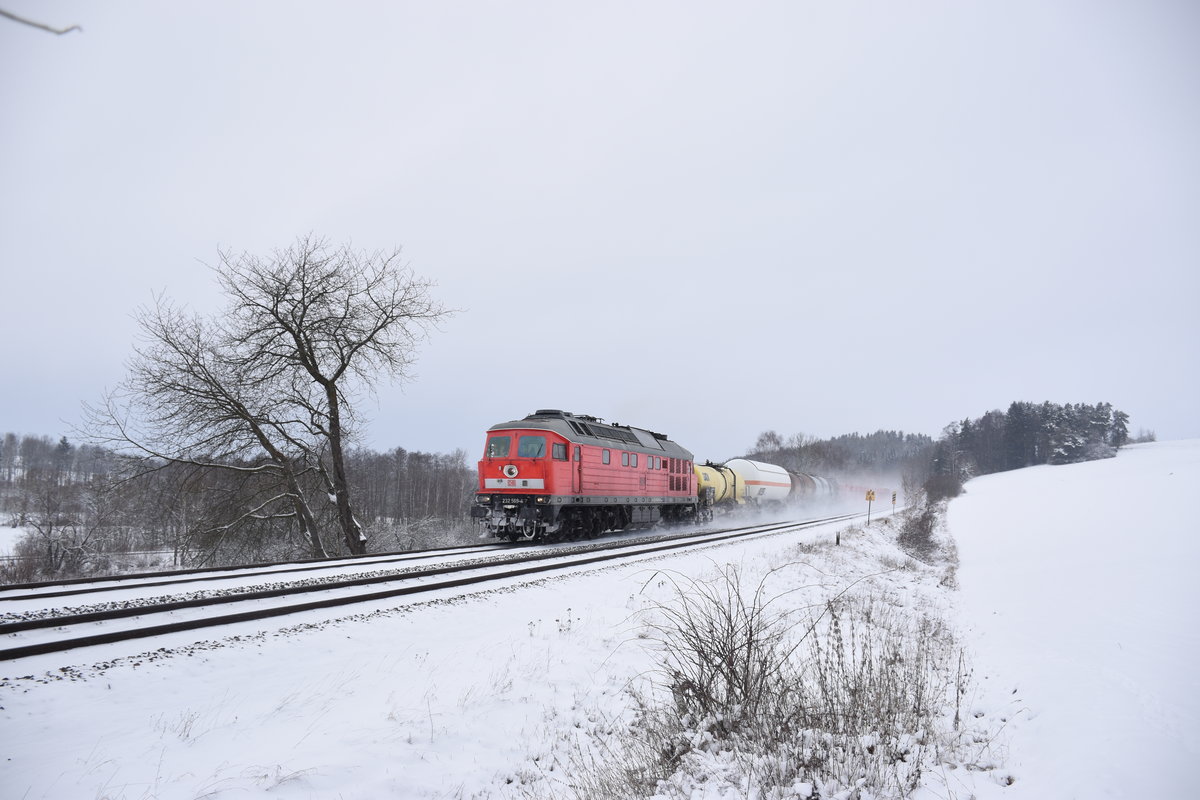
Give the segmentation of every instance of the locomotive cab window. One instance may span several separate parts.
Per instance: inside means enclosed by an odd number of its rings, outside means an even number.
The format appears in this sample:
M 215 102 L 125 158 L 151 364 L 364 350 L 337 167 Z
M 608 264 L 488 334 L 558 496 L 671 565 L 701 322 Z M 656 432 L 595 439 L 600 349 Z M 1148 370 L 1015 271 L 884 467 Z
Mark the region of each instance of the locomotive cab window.
M 546 448 L 546 437 L 538 435 L 523 435 L 519 437 L 517 457 L 540 458 L 545 456 Z
M 552 456 L 554 460 L 559 460 L 563 461 L 567 460 L 567 445 L 563 443 L 552 443 Z
M 488 439 L 486 456 L 489 458 L 501 458 L 506 457 L 510 454 L 511 438 L 507 436 L 495 436 Z

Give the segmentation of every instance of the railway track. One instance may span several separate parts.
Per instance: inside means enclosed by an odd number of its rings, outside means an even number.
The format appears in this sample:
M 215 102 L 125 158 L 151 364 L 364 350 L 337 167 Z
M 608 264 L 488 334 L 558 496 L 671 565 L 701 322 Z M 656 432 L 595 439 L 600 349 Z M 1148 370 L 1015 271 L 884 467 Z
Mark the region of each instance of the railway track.
M 73 579 L 61 581 L 14 584 L 0 587 L 0 614 L 6 601 L 43 599 L 184 584 L 240 580 L 245 578 L 272 577 L 351 568 L 362 568 L 460 555 L 474 556 L 489 552 L 511 550 L 511 545 L 484 543 L 457 547 L 382 553 L 364 557 L 320 559 L 218 568 L 198 568 L 128 574 L 110 577 Z
M 374 574 L 295 582 L 206 596 L 153 598 L 134 605 L 82 611 L 67 609 L 33 618 L 11 619 L 0 624 L 0 661 L 10 661 L 79 648 L 266 619 L 305 612 L 502 582 L 532 575 L 572 569 L 747 538 L 801 530 L 862 516 L 851 514 L 806 521 L 781 523 L 555 548 L 514 551 L 508 547 L 503 557 L 444 563 Z M 295 573 L 297 569 L 255 573 L 272 577 Z M 139 588 L 155 587 L 162 584 L 144 582 Z

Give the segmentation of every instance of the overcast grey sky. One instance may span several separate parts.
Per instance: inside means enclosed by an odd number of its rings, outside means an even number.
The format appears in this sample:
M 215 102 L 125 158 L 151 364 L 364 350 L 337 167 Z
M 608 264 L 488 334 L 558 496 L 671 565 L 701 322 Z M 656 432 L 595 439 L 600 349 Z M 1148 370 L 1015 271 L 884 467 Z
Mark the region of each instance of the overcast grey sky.
M 310 232 L 367 249 L 401 247 L 414 270 L 438 282 L 437 297 L 460 312 L 423 348 L 412 384 L 383 388 L 366 408 L 366 445 L 479 454 L 485 427 L 543 408 L 561 408 L 666 432 L 702 459 L 738 456 L 765 430 L 821 436 L 883 428 L 937 434 L 947 423 L 1019 401 L 1112 402 L 1162 438 L 1200 437 L 1200 4 L 1186 0 L 986 2 L 569 3 L 53 2 L 2 0 L 2 8 L 58 26 L 80 24 L 84 31 L 59 37 L 0 19 L 0 430 L 58 436 L 122 376 L 135 331 L 130 314 L 160 291 L 203 312 L 220 305 L 208 268 L 221 248 L 265 254 Z

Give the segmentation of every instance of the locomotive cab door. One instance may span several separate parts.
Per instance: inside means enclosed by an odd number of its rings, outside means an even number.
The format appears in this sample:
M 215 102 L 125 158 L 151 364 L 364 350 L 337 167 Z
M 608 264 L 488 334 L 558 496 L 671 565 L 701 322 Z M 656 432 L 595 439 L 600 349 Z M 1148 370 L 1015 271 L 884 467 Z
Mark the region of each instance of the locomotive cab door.
M 582 490 L 582 469 L 581 448 L 578 444 L 573 447 L 573 467 L 571 471 L 572 475 L 572 493 L 579 494 Z

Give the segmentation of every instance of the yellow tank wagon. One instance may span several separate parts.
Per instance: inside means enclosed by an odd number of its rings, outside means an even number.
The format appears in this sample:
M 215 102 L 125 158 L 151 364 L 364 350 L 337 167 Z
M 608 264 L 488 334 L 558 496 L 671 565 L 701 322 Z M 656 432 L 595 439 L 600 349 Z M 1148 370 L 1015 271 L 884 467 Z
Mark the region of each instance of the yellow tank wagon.
M 728 502 L 744 503 L 744 485 L 735 471 L 727 466 L 714 464 L 710 462 L 703 465 L 694 465 L 697 490 L 702 506 L 712 506 Z M 711 489 L 711 495 L 707 494 Z

